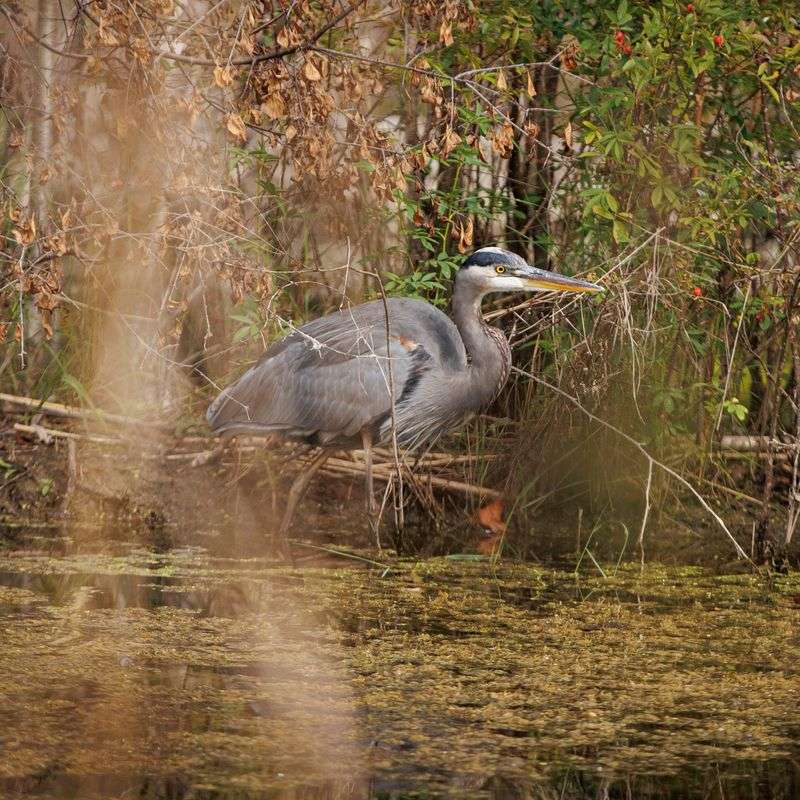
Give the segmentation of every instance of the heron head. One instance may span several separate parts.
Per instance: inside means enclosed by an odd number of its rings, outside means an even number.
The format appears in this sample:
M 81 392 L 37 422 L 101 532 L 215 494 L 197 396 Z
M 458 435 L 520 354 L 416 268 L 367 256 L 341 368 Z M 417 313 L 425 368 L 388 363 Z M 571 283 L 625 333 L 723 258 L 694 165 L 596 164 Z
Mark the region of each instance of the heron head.
M 578 293 L 595 293 L 604 291 L 604 286 L 533 267 L 518 255 L 495 247 L 486 247 L 476 251 L 461 266 L 457 280 L 468 282 L 485 293 L 512 291 L 548 291 Z

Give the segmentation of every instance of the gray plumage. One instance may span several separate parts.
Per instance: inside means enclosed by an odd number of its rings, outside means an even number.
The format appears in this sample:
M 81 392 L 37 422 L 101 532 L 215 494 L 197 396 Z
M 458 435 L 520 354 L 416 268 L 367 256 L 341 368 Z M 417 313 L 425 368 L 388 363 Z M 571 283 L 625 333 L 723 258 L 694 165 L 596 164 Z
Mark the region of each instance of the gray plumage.
M 311 321 L 268 349 L 256 364 L 218 396 L 206 414 L 211 428 L 220 435 L 269 432 L 325 448 L 360 448 L 365 434 L 374 444 L 391 439 L 393 403 L 398 443 L 407 448 L 426 444 L 488 405 L 501 389 L 509 373 L 511 354 L 503 333 L 484 324 L 479 306 L 483 297 L 491 291 L 547 290 L 561 287 L 565 291 L 599 291 L 600 287 L 530 267 L 519 257 L 495 248 L 484 248 L 467 260 L 456 275 L 453 298 L 453 319 L 424 301 L 398 298 L 370 302 Z

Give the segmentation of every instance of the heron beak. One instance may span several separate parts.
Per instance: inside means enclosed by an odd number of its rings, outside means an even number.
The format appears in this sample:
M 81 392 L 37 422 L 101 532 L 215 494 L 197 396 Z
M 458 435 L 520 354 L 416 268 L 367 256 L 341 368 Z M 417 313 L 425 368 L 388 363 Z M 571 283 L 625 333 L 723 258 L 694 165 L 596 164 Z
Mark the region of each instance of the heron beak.
M 565 276 L 557 273 L 539 269 L 530 266 L 520 277 L 525 285 L 525 289 L 533 291 L 550 291 L 576 293 L 596 293 L 605 291 L 605 287 L 591 282 Z

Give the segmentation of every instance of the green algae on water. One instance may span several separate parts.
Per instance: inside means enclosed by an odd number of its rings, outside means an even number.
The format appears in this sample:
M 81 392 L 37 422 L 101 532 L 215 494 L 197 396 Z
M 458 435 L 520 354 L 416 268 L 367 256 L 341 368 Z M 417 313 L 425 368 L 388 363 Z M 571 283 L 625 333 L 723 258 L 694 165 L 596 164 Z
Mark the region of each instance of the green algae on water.
M 23 796 L 36 775 L 81 786 L 86 796 L 122 793 L 145 783 L 177 781 L 192 791 L 244 797 L 268 790 L 277 797 L 337 785 L 340 796 L 357 796 L 367 785 L 397 791 L 455 795 L 497 785 L 546 786 L 567 774 L 603 776 L 675 776 L 713 764 L 773 763 L 797 757 L 800 637 L 797 575 L 768 582 L 756 575 L 711 576 L 702 570 L 623 566 L 603 579 L 515 564 L 396 560 L 388 574 L 372 569 L 275 569 L 258 560 L 212 559 L 197 551 L 157 554 L 135 550 L 127 555 L 76 555 L 60 558 L 34 553 L 5 554 L 0 562 L 0 605 L 3 755 L 0 782 Z

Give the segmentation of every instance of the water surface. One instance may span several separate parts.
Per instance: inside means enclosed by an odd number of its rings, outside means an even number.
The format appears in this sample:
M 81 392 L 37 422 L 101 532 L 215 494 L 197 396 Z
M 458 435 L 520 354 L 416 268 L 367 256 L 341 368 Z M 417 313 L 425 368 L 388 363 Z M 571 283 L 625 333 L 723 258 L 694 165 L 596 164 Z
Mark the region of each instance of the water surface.
M 383 561 L 389 568 L 342 560 L 339 566 L 277 567 L 260 558 L 218 558 L 198 548 L 157 553 L 122 544 L 81 552 L 42 537 L 0 554 L 0 795 L 6 797 L 270 798 L 449 797 L 530 798 L 797 798 L 800 794 L 800 577 L 766 578 L 747 574 L 711 575 L 697 569 L 612 567 L 602 576 L 521 565 L 447 560 Z

